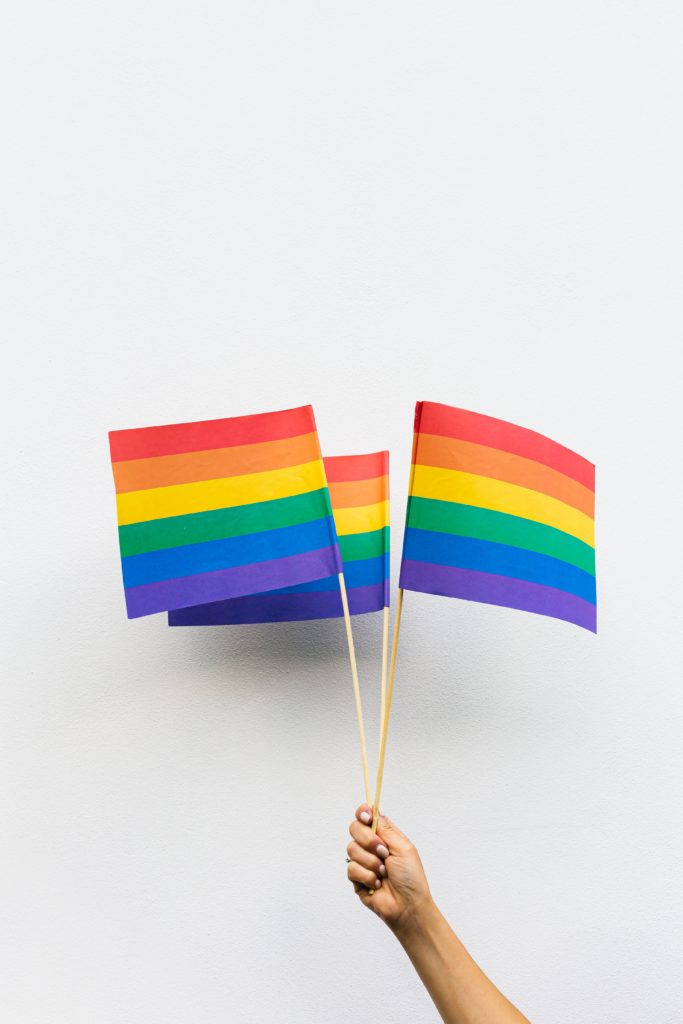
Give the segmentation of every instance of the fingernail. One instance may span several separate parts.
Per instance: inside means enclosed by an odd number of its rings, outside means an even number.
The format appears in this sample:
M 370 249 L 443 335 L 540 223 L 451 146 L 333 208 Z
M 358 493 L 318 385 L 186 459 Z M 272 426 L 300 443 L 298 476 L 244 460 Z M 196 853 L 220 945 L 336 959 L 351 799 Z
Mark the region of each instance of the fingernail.
M 372 815 L 365 811 L 360 813 L 360 819 L 363 823 L 368 824 L 372 821 Z
M 377 888 L 381 887 L 382 883 L 381 879 L 379 878 L 376 879 L 375 888 Z
M 379 868 L 379 874 L 384 877 L 387 875 L 387 870 L 385 865 L 381 864 Z
M 378 845 L 376 849 L 376 854 L 380 857 L 384 859 L 389 855 L 389 850 L 383 845 Z

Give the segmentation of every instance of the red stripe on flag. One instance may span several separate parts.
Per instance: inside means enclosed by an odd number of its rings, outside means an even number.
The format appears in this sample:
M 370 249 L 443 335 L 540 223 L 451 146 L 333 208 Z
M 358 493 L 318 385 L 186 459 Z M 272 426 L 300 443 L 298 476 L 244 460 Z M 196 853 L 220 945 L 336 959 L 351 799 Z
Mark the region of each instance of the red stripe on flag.
M 314 432 L 316 428 L 312 406 L 308 405 L 288 410 L 237 417 L 158 426 L 110 431 L 109 436 L 112 462 L 149 458 L 277 440 Z
M 389 469 L 389 451 L 383 451 L 365 455 L 324 457 L 324 465 L 328 483 L 332 483 L 371 479 L 377 477 L 388 475 Z
M 594 491 L 595 487 L 595 468 L 593 464 L 569 449 L 536 432 L 493 417 L 437 403 L 421 402 L 416 405 L 416 428 L 423 433 L 445 436 L 484 445 L 537 461 L 562 473 Z

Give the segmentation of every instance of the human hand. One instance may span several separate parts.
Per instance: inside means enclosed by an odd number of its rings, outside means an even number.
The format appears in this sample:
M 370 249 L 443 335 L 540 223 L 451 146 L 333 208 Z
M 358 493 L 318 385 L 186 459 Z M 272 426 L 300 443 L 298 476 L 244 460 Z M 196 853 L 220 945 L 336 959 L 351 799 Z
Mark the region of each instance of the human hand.
M 349 829 L 352 839 L 348 846 L 348 875 L 360 900 L 387 924 L 403 946 L 431 997 L 445 1024 L 529 1024 L 527 1018 L 498 990 L 469 954 L 433 902 L 418 852 L 404 834 L 385 816 L 379 817 L 377 834 L 371 831 L 372 808 L 366 804 L 359 807 Z
M 365 803 L 357 809 L 355 818 L 349 829 L 352 839 L 347 848 L 349 860 L 347 875 L 362 903 L 376 913 L 393 931 L 412 920 L 433 901 L 418 852 L 404 834 L 384 815 L 379 816 L 377 834 L 371 831 L 372 808 Z

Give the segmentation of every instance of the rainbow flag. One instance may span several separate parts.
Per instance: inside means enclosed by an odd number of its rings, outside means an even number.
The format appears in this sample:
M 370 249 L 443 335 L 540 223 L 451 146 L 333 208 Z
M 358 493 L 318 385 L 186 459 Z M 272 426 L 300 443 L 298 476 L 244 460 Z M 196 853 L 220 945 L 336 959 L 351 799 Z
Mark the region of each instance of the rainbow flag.
M 108 434 L 116 492 L 120 547 L 127 612 L 130 618 L 307 582 L 342 571 L 329 494 L 311 405 L 289 410 L 224 419 L 115 431 Z
M 323 460 L 329 486 L 351 615 L 380 610 L 389 604 L 389 453 L 384 451 L 367 455 L 328 457 Z M 169 626 L 224 625 L 317 619 L 343 616 L 343 610 L 337 573 L 322 579 L 264 593 L 201 605 L 169 612 Z
M 400 588 L 515 608 L 563 619 L 596 632 L 596 599 L 594 533 L 595 467 L 581 456 L 535 432 L 495 418 L 432 402 L 417 402 L 414 443 L 400 582 Z

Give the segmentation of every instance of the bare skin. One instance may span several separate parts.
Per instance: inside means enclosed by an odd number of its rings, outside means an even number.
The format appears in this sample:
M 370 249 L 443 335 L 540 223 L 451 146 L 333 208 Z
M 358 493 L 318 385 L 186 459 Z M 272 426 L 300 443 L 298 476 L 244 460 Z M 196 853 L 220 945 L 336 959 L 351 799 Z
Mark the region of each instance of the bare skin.
M 473 960 L 434 903 L 418 852 L 406 836 L 386 816 L 380 816 L 376 835 L 371 829 L 372 807 L 361 804 L 349 829 L 352 839 L 348 846 L 348 876 L 361 902 L 385 922 L 401 943 L 446 1024 L 529 1024 L 528 1019 L 508 1001 Z

